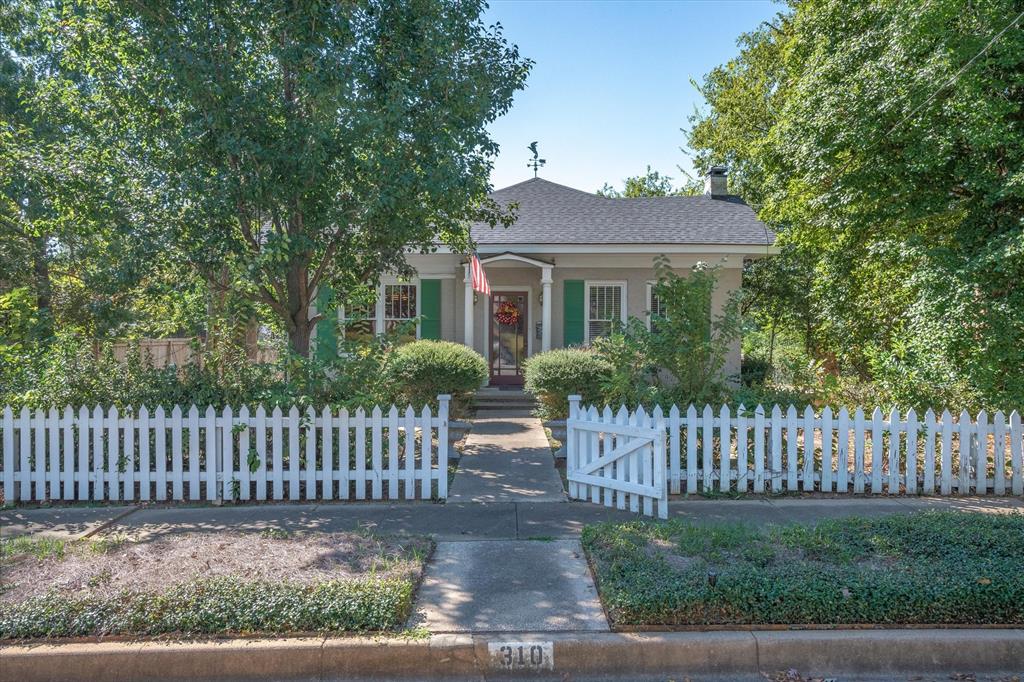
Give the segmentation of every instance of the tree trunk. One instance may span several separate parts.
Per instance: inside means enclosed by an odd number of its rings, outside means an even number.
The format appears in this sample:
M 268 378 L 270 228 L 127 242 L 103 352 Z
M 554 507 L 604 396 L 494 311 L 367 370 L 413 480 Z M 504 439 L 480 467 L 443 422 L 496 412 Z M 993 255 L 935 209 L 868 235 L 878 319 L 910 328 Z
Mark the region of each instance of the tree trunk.
M 289 340 L 292 352 L 307 359 L 310 351 L 311 326 L 309 322 L 309 314 L 311 303 L 311 292 L 308 286 L 308 261 L 300 256 L 295 256 L 292 260 L 286 276 L 286 284 L 288 300 L 287 307 L 290 317 L 288 326 Z M 289 232 L 299 232 L 299 229 L 290 229 Z M 295 220 L 293 226 L 301 221 Z
M 309 357 L 310 350 L 311 330 L 308 324 L 301 323 L 295 325 L 289 332 L 289 344 L 292 352 L 305 358 Z

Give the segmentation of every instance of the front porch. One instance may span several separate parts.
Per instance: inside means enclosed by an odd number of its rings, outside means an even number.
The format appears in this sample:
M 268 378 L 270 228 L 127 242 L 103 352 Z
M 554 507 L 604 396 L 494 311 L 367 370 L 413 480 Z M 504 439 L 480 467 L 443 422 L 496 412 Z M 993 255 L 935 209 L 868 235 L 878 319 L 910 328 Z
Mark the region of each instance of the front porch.
M 490 386 L 505 385 L 518 386 L 523 384 L 523 362 L 532 354 L 549 350 L 552 346 L 552 303 L 553 263 L 509 252 L 481 258 L 491 287 L 491 296 L 482 296 L 472 289 L 469 263 L 464 264 L 463 282 L 464 290 L 462 331 L 464 344 L 479 351 L 488 361 Z

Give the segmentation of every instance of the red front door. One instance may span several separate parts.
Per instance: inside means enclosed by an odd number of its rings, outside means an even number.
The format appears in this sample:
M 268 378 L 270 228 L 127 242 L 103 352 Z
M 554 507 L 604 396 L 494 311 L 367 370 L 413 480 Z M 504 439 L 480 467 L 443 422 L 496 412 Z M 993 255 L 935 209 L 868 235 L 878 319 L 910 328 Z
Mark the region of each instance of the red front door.
M 528 343 L 527 335 L 528 325 L 528 292 L 492 292 L 489 311 L 490 377 L 490 384 L 508 384 L 519 385 L 523 384 L 522 364 L 527 355 Z

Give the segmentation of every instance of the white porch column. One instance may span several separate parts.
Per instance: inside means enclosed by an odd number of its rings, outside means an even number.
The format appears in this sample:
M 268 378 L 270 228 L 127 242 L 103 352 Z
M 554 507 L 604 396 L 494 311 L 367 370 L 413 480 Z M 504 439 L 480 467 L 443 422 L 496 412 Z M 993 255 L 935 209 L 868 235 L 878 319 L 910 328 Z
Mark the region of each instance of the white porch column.
M 474 294 L 472 286 L 472 277 L 470 271 L 470 263 L 464 264 L 464 344 L 470 348 L 474 348 L 474 317 L 473 313 L 474 309 Z
M 542 288 L 542 332 L 541 351 L 547 351 L 551 350 L 551 331 L 552 309 L 551 299 L 552 269 L 549 265 L 542 268 L 542 276 L 541 280 Z

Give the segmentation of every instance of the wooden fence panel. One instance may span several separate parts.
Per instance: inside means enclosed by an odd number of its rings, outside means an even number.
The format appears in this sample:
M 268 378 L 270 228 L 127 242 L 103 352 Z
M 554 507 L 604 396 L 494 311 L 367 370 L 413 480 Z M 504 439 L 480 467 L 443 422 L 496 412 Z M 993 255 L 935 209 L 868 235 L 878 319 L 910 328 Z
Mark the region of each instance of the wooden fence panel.
M 668 492 L 684 492 L 682 477 L 686 478 L 685 492 L 762 492 L 813 491 L 878 495 L 1024 495 L 1024 434 L 1019 413 L 989 415 L 983 411 L 973 418 L 966 411 L 954 418 L 947 409 L 939 417 L 930 409 L 921 418 L 913 411 L 871 409 L 868 417 L 863 409 L 834 411 L 826 406 L 819 414 L 808 408 L 799 414 L 793 406 L 757 406 L 752 412 L 742 405 L 734 412 L 727 406 L 673 406 L 664 414 L 660 407 L 649 415 L 640 409 L 632 413 L 623 405 L 614 413 L 606 407 L 601 414 L 592 406 L 578 406 L 576 419 L 597 424 L 663 424 L 666 442 L 665 478 Z M 597 485 L 569 483 L 573 497 L 608 504 L 609 497 L 630 510 L 648 513 L 644 496 L 630 492 L 629 482 L 645 485 L 658 476 L 645 469 L 641 455 L 634 453 L 598 473 L 621 482 L 620 492 L 604 488 L 603 501 Z M 598 439 L 596 431 L 581 428 L 570 450 L 577 470 L 596 458 L 614 450 L 628 435 L 608 433 Z
M 355 482 L 357 499 L 400 499 L 403 482 L 407 499 L 447 498 L 449 396 L 441 395 L 436 417 L 428 405 L 418 416 L 410 405 L 401 421 L 397 406 L 391 406 L 385 423 L 381 407 L 373 407 L 368 425 L 365 410 L 359 409 L 353 424 L 346 411 L 289 409 L 287 417 L 275 406 L 269 422 L 269 462 L 267 413 L 264 406 L 221 409 L 189 407 L 185 413 L 180 406 L 135 409 L 110 407 L 20 410 L 17 415 L 9 405 L 0 414 L 0 479 L 6 501 L 128 501 L 204 499 L 215 501 L 333 499 L 337 480 L 337 497 L 347 498 L 350 482 Z M 350 429 L 355 427 L 355 452 L 350 451 Z M 371 431 L 370 454 L 366 449 L 366 429 Z

